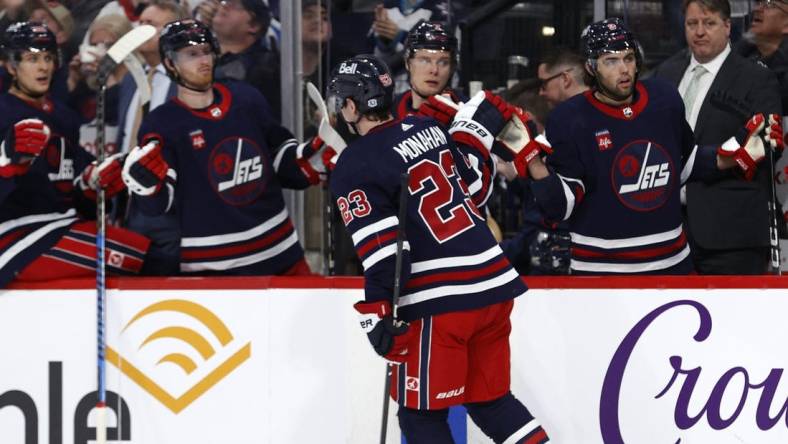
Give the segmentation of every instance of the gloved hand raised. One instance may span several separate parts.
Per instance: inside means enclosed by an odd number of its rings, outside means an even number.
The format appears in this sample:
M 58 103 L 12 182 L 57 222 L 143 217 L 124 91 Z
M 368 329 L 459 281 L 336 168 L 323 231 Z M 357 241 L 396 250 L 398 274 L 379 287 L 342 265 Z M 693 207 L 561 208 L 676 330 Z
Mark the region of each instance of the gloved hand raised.
M 746 179 L 751 180 L 756 172 L 757 164 L 764 159 L 766 152 L 766 144 L 763 138 L 763 131 L 766 120 L 763 114 L 759 113 L 751 117 L 739 131 L 736 136 L 731 138 L 720 146 L 717 152 L 719 156 L 732 158 L 743 172 Z
M 38 119 L 31 118 L 22 120 L 13 125 L 8 131 L 3 141 L 0 145 L 0 177 L 10 177 L 25 174 L 34 160 L 41 154 L 49 139 L 51 132 L 47 125 Z
M 168 171 L 169 166 L 162 156 L 160 142 L 153 140 L 142 146 L 133 148 L 127 156 L 123 166 L 122 175 L 123 181 L 132 193 L 143 196 L 148 196 L 157 193 L 161 188 Z

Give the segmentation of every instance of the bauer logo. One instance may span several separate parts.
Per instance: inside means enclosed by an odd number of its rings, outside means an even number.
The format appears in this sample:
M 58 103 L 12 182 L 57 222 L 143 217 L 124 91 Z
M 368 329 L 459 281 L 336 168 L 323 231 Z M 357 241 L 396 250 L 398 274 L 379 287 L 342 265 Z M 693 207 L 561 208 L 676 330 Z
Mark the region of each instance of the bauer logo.
M 126 322 L 120 334 L 119 342 L 130 345 L 125 356 L 108 345 L 106 351 L 107 361 L 174 413 L 178 414 L 229 375 L 251 357 L 251 343 L 236 339 L 221 319 L 206 307 L 191 301 L 172 299 L 156 302 L 142 309 Z

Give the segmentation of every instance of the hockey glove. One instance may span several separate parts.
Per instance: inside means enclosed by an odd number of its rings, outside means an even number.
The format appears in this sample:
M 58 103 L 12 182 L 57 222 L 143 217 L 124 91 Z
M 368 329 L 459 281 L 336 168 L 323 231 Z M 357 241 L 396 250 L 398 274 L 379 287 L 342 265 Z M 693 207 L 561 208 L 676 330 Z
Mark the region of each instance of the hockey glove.
M 498 145 L 494 145 L 493 151 L 505 160 L 513 162 L 519 176 L 525 179 L 528 175 L 528 164 L 535 158 L 543 153 L 551 154 L 553 151 L 550 144 L 544 136 L 538 134 L 536 125 L 528 113 L 517 107 L 513 107 L 513 115 L 496 138 L 506 148 L 506 152 L 500 152 L 496 149 Z
M 99 166 L 96 160 L 88 165 L 80 176 L 75 180 L 75 184 L 81 189 L 86 196 L 92 199 L 96 199 L 96 194 L 101 187 L 105 190 L 105 195 L 108 199 L 126 188 L 122 178 L 122 169 L 125 158 L 125 154 L 121 153 L 117 153 L 105 159 Z
M 761 134 L 765 124 L 765 119 L 764 115 L 759 113 L 751 117 L 747 122 L 744 127 L 740 129 L 737 135 L 731 138 L 720 146 L 717 152 L 720 156 L 733 158 L 743 172 L 746 180 L 751 180 L 755 173 L 757 164 L 765 158 L 765 144 Z
M 453 102 L 451 98 L 443 95 L 434 95 L 428 97 L 426 101 L 422 103 L 417 111 L 417 115 L 421 116 L 430 117 L 447 127 L 451 124 L 461 105 Z
M 158 141 L 153 140 L 141 147 L 136 147 L 131 150 L 127 156 L 123 166 L 122 175 L 122 179 L 130 191 L 135 194 L 142 196 L 149 196 L 158 192 L 161 188 L 168 171 L 169 167 L 167 163 L 161 155 L 161 147 Z
M 764 131 L 765 131 L 764 140 L 771 146 L 772 150 L 779 152 L 783 150 L 784 146 L 782 122 L 781 116 L 777 114 L 769 114 L 767 117 L 767 122 Z
M 503 129 L 513 112 L 513 108 L 498 96 L 486 91 L 480 91 L 470 100 L 459 108 L 451 125 L 449 132 L 454 140 L 459 143 L 475 147 L 483 152 L 489 152 L 492 148 L 495 138 Z
M 40 119 L 24 119 L 13 125 L 9 130 L 4 140 L 0 145 L 0 177 L 10 177 L 25 174 L 34 160 L 44 149 L 50 137 L 50 129 Z
M 408 351 L 407 347 L 409 338 L 412 333 L 407 323 L 400 321 L 395 321 L 392 315 L 390 302 L 385 301 L 366 302 L 362 301 L 355 304 L 354 307 L 359 313 L 360 324 L 376 353 L 390 361 L 401 363 L 406 360 Z
M 331 168 L 325 161 L 326 152 L 330 150 L 336 156 L 336 152 L 323 141 L 319 136 L 315 136 L 310 141 L 302 143 L 297 147 L 296 158 L 296 162 L 304 175 L 312 186 L 325 181 L 327 178 L 327 173 Z

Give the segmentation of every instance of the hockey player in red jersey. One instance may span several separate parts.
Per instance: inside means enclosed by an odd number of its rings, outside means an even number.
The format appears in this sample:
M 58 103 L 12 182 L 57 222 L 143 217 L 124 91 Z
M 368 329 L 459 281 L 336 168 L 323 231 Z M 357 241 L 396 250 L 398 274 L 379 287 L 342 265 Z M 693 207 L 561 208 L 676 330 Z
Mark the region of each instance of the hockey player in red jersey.
M 168 23 L 162 31 L 159 42 L 162 62 L 168 74 L 178 85 L 177 96 L 151 112 L 142 123 L 138 137 L 139 145 L 130 152 L 124 164 L 123 177 L 133 195 L 134 204 L 148 215 L 174 214 L 178 221 L 180 236 L 180 271 L 184 274 L 286 275 L 310 273 L 282 195 L 282 187 L 301 189 L 320 181 L 319 174 L 324 170 L 318 151 L 323 148 L 319 138 L 299 145 L 290 133 L 273 119 L 265 99 L 257 90 L 242 82 L 214 82 L 213 74 L 219 51 L 219 44 L 206 25 L 192 19 Z
M 52 76 L 59 62 L 57 45 L 54 34 L 39 22 L 20 22 L 10 26 L 4 35 L 3 50 L 7 59 L 6 66 L 13 79 L 9 92 L 0 95 L 0 244 L 0 289 L 13 280 L 32 281 L 95 276 L 96 254 L 96 223 L 85 219 L 95 219 L 95 197 L 99 187 L 105 188 L 107 197 L 125 189 L 120 174 L 121 164 L 117 156 L 110 157 L 100 165 L 78 145 L 79 120 L 75 112 L 49 97 Z M 148 239 L 128 231 L 111 227 L 107 231 L 107 267 L 110 273 L 131 274 L 139 271 L 149 244 Z
M 546 126 L 546 135 L 554 150 L 545 163 L 536 155 L 526 169 L 533 179 L 531 187 L 538 203 L 549 221 L 568 220 L 571 237 L 571 267 L 573 273 L 684 274 L 692 271 L 688 243 L 683 229 L 679 189 L 686 180 L 714 180 L 724 170 L 739 166 L 744 180 L 749 180 L 758 164 L 774 148 L 782 145 L 779 118 L 757 114 L 747 121 L 737 136 L 718 146 L 695 146 L 692 132 L 684 117 L 684 105 L 675 87 L 657 79 L 638 80 L 642 59 L 636 40 L 620 19 L 613 18 L 591 24 L 582 35 L 587 58 L 586 71 L 593 79 L 592 90 L 563 102 L 551 113 Z
M 361 325 L 376 352 L 394 364 L 391 395 L 399 404 L 399 426 L 410 444 L 440 444 L 453 442 L 447 422 L 448 408 L 453 405 L 464 405 L 473 421 L 496 442 L 538 444 L 549 442 L 546 433 L 528 410 L 510 393 L 510 315 L 514 299 L 528 290 L 506 259 L 486 226 L 477 205 L 481 189 L 469 190 L 466 182 L 479 172 L 469 167 L 469 157 L 490 156 L 483 142 L 456 145 L 445 128 L 433 119 L 414 116 L 395 121 L 390 112 L 393 84 L 387 65 L 372 56 L 357 56 L 338 65 L 333 71 L 328 86 L 328 107 L 360 137 L 343 150 L 330 179 L 330 187 L 364 268 L 365 299 L 354 306 L 361 316 Z M 458 115 L 470 114 L 494 133 L 500 132 L 512 110 L 497 97 L 483 94 Z M 402 261 L 401 296 L 398 301 L 399 320 L 392 319 L 392 305 L 401 177 L 406 171 L 409 177 Z

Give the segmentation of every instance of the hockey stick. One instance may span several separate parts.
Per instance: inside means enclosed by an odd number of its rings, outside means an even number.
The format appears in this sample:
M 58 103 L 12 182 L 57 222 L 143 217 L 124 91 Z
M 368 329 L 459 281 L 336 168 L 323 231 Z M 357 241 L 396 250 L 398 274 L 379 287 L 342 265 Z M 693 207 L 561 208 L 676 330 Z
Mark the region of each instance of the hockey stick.
M 768 205 L 769 217 L 770 261 L 774 274 L 781 275 L 780 260 L 781 255 L 779 239 L 777 212 L 778 205 L 775 182 L 775 165 L 773 153 L 771 149 L 767 149 L 767 156 L 769 157 L 770 179 L 770 193 Z M 720 108 L 736 114 L 746 121 L 756 112 L 750 110 L 747 104 L 741 102 L 724 91 L 717 91 L 711 95 L 710 99 L 712 103 Z
M 105 336 L 106 318 L 106 198 L 103 188 L 99 187 L 97 191 L 97 214 L 96 257 L 97 275 L 96 279 L 97 297 L 97 376 L 98 392 L 96 408 L 96 443 L 101 444 L 106 444 L 107 440 L 106 381 L 106 359 L 105 354 L 106 340 Z M 96 145 L 97 149 L 97 161 L 99 165 L 105 160 L 106 154 L 105 135 L 106 125 L 105 116 L 107 80 L 114 68 L 133 52 L 137 48 L 153 36 L 156 31 L 154 27 L 149 25 L 143 25 L 128 32 L 113 45 L 99 64 L 98 73 L 99 91 L 97 99 L 97 109 L 96 113 L 97 125 Z
M 400 282 L 402 270 L 402 260 L 407 214 L 407 199 L 409 195 L 409 172 L 403 172 L 400 178 L 400 185 L 398 222 L 396 244 L 394 283 L 392 299 L 392 315 L 394 324 L 397 325 L 398 302 L 401 290 Z M 385 444 L 386 440 L 389 403 L 389 394 L 391 386 L 391 372 L 392 364 L 387 364 L 386 368 L 384 388 L 382 420 L 380 440 L 380 444 Z

